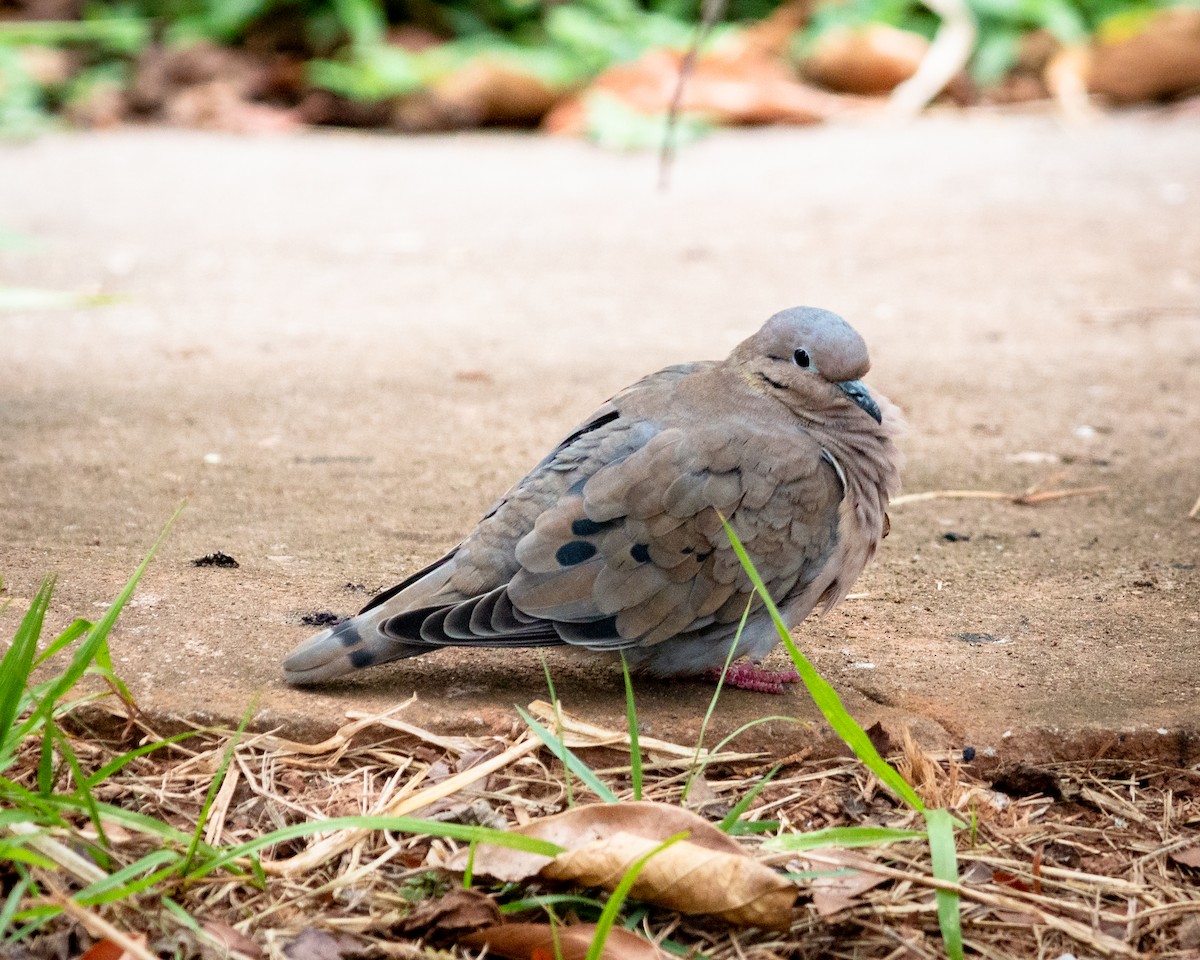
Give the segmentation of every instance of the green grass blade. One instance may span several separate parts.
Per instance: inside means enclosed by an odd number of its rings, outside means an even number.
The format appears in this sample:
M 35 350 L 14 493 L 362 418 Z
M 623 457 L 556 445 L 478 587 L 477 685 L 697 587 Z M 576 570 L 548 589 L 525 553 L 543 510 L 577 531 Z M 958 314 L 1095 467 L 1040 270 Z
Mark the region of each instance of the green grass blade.
M 85 640 L 76 650 L 69 665 L 52 683 L 44 698 L 35 708 L 31 715 L 17 730 L 18 738 L 33 729 L 54 711 L 59 700 L 77 683 L 94 659 L 97 651 L 104 642 L 159 547 L 185 506 L 185 501 L 167 523 L 143 560 L 105 614 L 88 632 Z
M 501 915 L 518 913 L 536 909 L 545 909 L 558 905 L 569 905 L 573 907 L 586 907 L 594 910 L 598 915 L 605 905 L 601 901 L 577 894 L 540 894 L 498 905 Z
M 18 906 L 29 891 L 33 880 L 27 876 L 21 876 L 13 885 L 12 889 L 0 907 L 0 942 L 4 942 L 5 935 L 10 929 L 16 914 Z
M 807 850 L 830 846 L 848 848 L 867 847 L 916 839 L 924 839 L 927 835 L 925 831 L 866 826 L 862 827 L 837 827 L 803 833 L 789 833 L 765 840 L 762 845 L 764 849 L 787 851 Z
M 793 642 L 786 624 L 740 540 L 722 515 L 722 522 L 735 552 L 773 620 L 782 642 L 816 705 L 832 728 L 879 780 L 907 804 L 918 811 L 925 811 L 925 805 L 913 789 L 890 764 L 881 757 L 865 732 L 847 711 L 833 687 L 825 681 Z
M 19 745 L 22 738 L 13 734 L 14 724 L 21 708 L 22 697 L 33 668 L 38 640 L 56 581 L 53 577 L 46 577 L 17 629 L 11 645 L 0 662 L 0 769 L 7 767 L 9 759 Z
M 77 618 L 53 641 L 37 657 L 34 664 L 35 667 L 41 664 L 85 634 L 93 626 L 92 622 L 83 619 Z
M 145 814 L 97 801 L 95 807 L 101 817 L 136 832 L 153 837 L 163 843 L 173 843 L 185 846 L 191 841 L 191 835 Z M 46 799 L 40 808 L 43 815 L 58 818 L 58 811 L 66 811 L 88 813 L 86 802 L 79 797 L 57 795 Z M 23 806 L 31 805 L 30 798 L 37 801 L 36 795 L 27 793 L 16 802 Z M 214 853 L 213 848 L 205 846 L 202 851 L 207 855 Z M 54 825 L 64 825 L 59 818 Z
M 27 835 L 7 840 L 0 840 L 0 863 L 6 862 L 10 864 L 21 863 L 48 869 L 56 869 L 57 865 L 51 860 L 35 850 L 29 849 L 24 845 L 30 837 Z
M 462 883 L 463 889 L 470 890 L 473 884 L 474 866 L 477 850 L 477 844 L 473 842 L 469 845 L 467 862 L 463 872 Z
M 376 816 L 354 816 L 307 822 L 291 825 L 261 836 L 236 846 L 224 848 L 192 871 L 192 879 L 200 878 L 237 860 L 284 841 L 318 833 L 326 833 L 344 829 L 384 830 L 423 836 L 441 836 L 469 843 L 474 842 L 506 847 L 551 857 L 563 852 L 563 848 L 553 843 L 521 834 L 481 827 L 409 817 L 380 815 Z
M 134 760 L 147 754 L 197 735 L 204 731 L 196 730 L 187 731 L 141 746 L 116 757 L 90 775 L 81 784 L 90 789 L 100 784 Z
M 544 652 L 539 651 L 540 660 L 547 684 L 551 704 L 555 711 L 556 720 L 561 722 L 561 718 L 559 713 L 560 705 L 546 658 Z M 573 783 L 569 768 L 564 765 L 564 788 L 566 796 L 567 808 L 574 807 Z
M 933 875 L 938 879 L 956 884 L 959 882 L 954 830 L 954 820 L 947 809 L 934 809 L 925 812 Z M 938 889 L 936 893 L 937 913 L 946 953 L 949 960 L 962 960 L 964 953 L 961 924 L 960 897 L 956 891 Z
M 594 773 L 557 737 L 521 708 L 516 705 L 516 710 L 534 733 L 571 771 L 603 801 L 609 803 L 615 803 L 619 800 L 614 793 L 598 779 Z
M 74 899 L 82 905 L 95 905 L 117 899 L 124 899 L 135 895 L 153 886 L 159 881 L 171 875 L 180 858 L 180 853 L 168 850 L 157 850 L 102 879 L 88 885 L 74 895 Z M 168 865 L 165 869 L 156 869 Z
M 54 780 L 53 746 L 55 726 L 48 723 L 43 731 L 39 760 L 36 772 L 36 781 L 39 793 L 43 796 L 48 796 L 53 792 Z
M 207 790 L 188 849 L 180 869 L 181 876 L 187 876 L 201 844 L 210 811 L 217 794 L 224 782 L 237 747 L 244 731 L 255 711 L 256 706 L 252 704 L 245 713 L 239 725 L 224 751 L 220 765 Z
M 109 845 L 100 811 L 96 801 L 91 792 L 84 783 L 85 777 L 77 757 L 66 736 L 51 724 L 47 724 L 47 729 L 53 729 L 61 751 L 72 772 L 74 781 L 77 785 L 76 794 L 85 808 L 97 834 L 99 844 L 102 849 L 107 849 Z M 101 860 L 101 866 L 107 868 L 107 853 L 97 856 L 100 852 L 93 849 L 93 855 Z
M 627 726 L 630 743 L 631 773 L 631 779 L 634 801 L 641 801 L 643 793 L 643 782 L 642 759 L 640 748 L 637 713 L 632 683 L 627 661 L 622 652 L 621 661 L 625 686 L 626 702 Z
M 739 800 L 718 825 L 719 829 L 725 832 L 730 832 L 750 806 L 753 801 L 758 795 L 779 772 L 781 765 L 777 765 L 766 774 L 755 787 Z
M 725 680 L 748 619 L 751 604 L 748 600 L 728 652 L 714 691 L 707 708 L 705 716 L 702 722 L 692 762 L 680 798 L 681 805 L 685 804 L 695 777 L 701 773 L 705 765 L 700 762 L 700 756 L 708 726 L 724 686 Z
M 600 960 L 604 953 L 605 943 L 620 910 L 638 876 L 649 860 L 667 848 L 690 835 L 690 831 L 683 831 L 667 839 L 631 864 L 613 891 L 596 923 L 596 930 L 592 942 L 589 947 L 585 960 Z
M 127 704 L 131 705 L 135 702 L 132 693 L 124 683 L 116 674 L 112 665 L 111 654 L 107 639 L 98 647 L 95 655 L 93 668 L 97 674 L 109 682 L 120 698 Z
M 163 905 L 175 918 L 181 925 L 195 933 L 201 932 L 202 928 L 199 922 L 172 898 L 164 896 L 161 901 Z

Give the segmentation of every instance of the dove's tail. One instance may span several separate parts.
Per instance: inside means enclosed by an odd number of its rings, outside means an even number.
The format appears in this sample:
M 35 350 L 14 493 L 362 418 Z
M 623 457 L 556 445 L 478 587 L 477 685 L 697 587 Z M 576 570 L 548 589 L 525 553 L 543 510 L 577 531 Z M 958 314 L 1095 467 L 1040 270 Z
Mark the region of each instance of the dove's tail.
M 436 562 L 418 571 L 402 582 L 375 597 L 355 616 L 310 638 L 292 650 L 281 667 L 287 683 L 300 686 L 321 683 L 361 669 L 426 653 L 437 648 L 438 643 L 408 643 L 404 638 L 390 635 L 382 628 L 395 614 L 411 607 L 438 606 L 431 596 L 446 586 L 454 570 L 454 556 L 456 551 L 452 550 Z M 462 599 L 451 593 L 446 599 Z
M 359 669 L 413 656 L 435 649 L 432 645 L 403 643 L 385 635 L 378 628 L 379 620 L 386 619 L 376 607 L 323 631 L 300 644 L 288 655 L 282 667 L 285 680 L 292 685 L 309 685 L 330 680 Z

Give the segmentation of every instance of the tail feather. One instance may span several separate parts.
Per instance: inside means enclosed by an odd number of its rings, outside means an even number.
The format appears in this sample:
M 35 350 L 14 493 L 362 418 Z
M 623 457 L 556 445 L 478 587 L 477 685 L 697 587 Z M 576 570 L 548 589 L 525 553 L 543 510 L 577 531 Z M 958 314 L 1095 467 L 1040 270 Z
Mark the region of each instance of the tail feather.
M 303 686 L 328 681 L 359 669 L 413 656 L 435 649 L 427 644 L 412 644 L 400 642 L 381 633 L 378 628 L 380 616 L 372 609 L 310 638 L 295 648 L 283 663 L 284 678 L 290 684 Z

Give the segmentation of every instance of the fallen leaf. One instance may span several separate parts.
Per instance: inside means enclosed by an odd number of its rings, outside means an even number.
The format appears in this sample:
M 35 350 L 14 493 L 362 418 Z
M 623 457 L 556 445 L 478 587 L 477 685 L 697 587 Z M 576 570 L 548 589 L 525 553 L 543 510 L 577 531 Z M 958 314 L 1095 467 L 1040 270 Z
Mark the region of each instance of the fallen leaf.
M 491 898 L 475 890 L 455 888 L 441 898 L 419 902 L 396 926 L 396 931 L 411 937 L 432 935 L 451 936 L 498 924 L 501 918 L 498 907 Z
M 129 956 L 119 944 L 107 939 L 102 939 L 95 943 L 80 956 L 78 960 L 126 960 Z M 138 940 L 144 944 L 145 936 L 140 936 Z
M 252 960 L 259 960 L 263 955 L 262 949 L 252 940 L 244 934 L 227 924 L 220 921 L 211 920 L 203 923 L 202 931 L 223 947 L 227 953 L 233 957 L 243 957 Z
M 1200 10 L 1183 5 L 1155 11 L 1133 10 L 1111 16 L 1101 23 L 1091 52 L 1088 87 L 1091 92 L 1103 94 L 1118 102 L 1131 102 L 1154 99 L 1187 90 L 1200 84 Z
M 1172 851 L 1169 855 L 1170 859 L 1179 864 L 1190 867 L 1196 868 L 1200 868 L 1200 843 L 1180 850 Z
M 737 842 L 701 817 L 677 806 L 648 802 L 582 806 L 531 823 L 515 832 L 547 840 L 566 849 L 556 859 L 499 847 L 479 846 L 474 864 L 475 873 L 513 882 L 533 876 L 613 890 L 632 865 L 667 839 L 685 831 L 689 836 L 648 859 L 629 893 L 633 898 L 688 913 L 715 916 L 734 924 L 786 929 L 797 892 L 791 881 L 749 857 Z M 451 869 L 464 869 L 467 853 L 463 850 L 447 863 Z
M 434 83 L 430 88 L 410 95 L 400 100 L 392 114 L 392 125 L 404 131 L 422 131 L 466 128 L 489 124 L 538 122 L 568 93 L 532 74 L 482 56 Z
M 862 894 L 885 882 L 888 878 L 867 868 L 875 863 L 871 858 L 850 850 L 835 847 L 819 848 L 819 857 L 814 859 L 801 857 L 789 864 L 789 868 L 801 872 L 813 872 L 818 873 L 807 884 L 814 908 L 820 916 L 827 917 L 860 904 Z
M 929 49 L 929 41 L 919 34 L 880 23 L 854 27 L 836 27 L 825 31 L 817 38 L 809 55 L 802 64 L 802 71 L 809 78 L 825 87 L 840 92 L 867 95 L 887 94 L 915 73 Z
M 837 875 L 816 877 L 811 881 L 810 890 L 813 906 L 820 916 L 828 917 L 841 911 L 859 905 L 862 894 L 882 884 L 887 878 L 877 874 L 856 871 Z
M 816 123 L 863 107 L 857 99 L 831 93 L 797 81 L 785 63 L 773 58 L 713 52 L 698 56 L 685 83 L 679 105 L 680 115 L 697 115 L 718 124 Z M 594 94 L 608 94 L 635 112 L 652 115 L 665 115 L 675 96 L 683 53 L 654 49 L 636 60 L 617 64 L 602 72 L 583 92 L 558 104 L 543 118 L 543 128 L 553 134 L 580 135 L 589 129 L 589 103 L 600 100 Z
M 584 960 L 596 934 L 596 924 L 584 924 L 553 927 L 549 924 L 527 923 L 513 923 L 491 927 L 462 938 L 459 942 L 473 948 L 487 947 L 492 954 L 516 960 L 551 960 L 556 957 L 566 960 Z M 664 954 L 653 944 L 622 928 L 614 927 L 609 932 L 600 956 L 604 960 L 663 960 Z
M 1017 875 L 1007 871 L 999 870 L 995 870 L 993 874 L 993 882 L 998 885 L 1026 893 L 1033 891 L 1031 885 Z
M 283 954 L 290 960 L 340 960 L 357 955 L 362 949 L 361 944 L 353 938 L 343 935 L 335 935 L 311 927 L 305 929 L 293 940 L 283 948 Z

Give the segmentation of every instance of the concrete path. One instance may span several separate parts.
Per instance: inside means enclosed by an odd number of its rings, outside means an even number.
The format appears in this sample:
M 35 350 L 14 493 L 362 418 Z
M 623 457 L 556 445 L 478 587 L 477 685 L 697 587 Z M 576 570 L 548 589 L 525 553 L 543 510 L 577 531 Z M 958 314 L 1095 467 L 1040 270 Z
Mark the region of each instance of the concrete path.
M 993 748 L 1001 758 L 1147 753 L 1194 763 L 1200 750 L 1200 528 L 1186 514 L 1200 492 L 1200 126 L 1158 117 L 1126 117 L 1068 131 L 1052 117 L 935 116 L 905 130 L 845 127 L 722 134 L 682 154 L 669 193 L 657 193 L 654 158 L 606 154 L 579 143 L 506 135 L 428 138 L 322 135 L 257 140 L 159 130 L 57 136 L 0 149 L 0 229 L 34 239 L 35 247 L 0 249 L 0 284 L 119 294 L 114 306 L 0 315 L 0 570 L 10 605 L 0 616 L 0 637 L 8 637 L 44 574 L 60 574 L 52 621 L 100 614 L 183 497 L 191 500 L 113 637 L 115 661 L 145 710 L 161 718 L 237 719 L 257 697 L 260 721 L 313 737 L 339 724 L 347 709 L 380 709 L 418 692 L 409 721 L 464 732 L 504 727 L 545 688 L 537 653 L 447 652 L 374 671 L 319 692 L 287 690 L 277 674 L 280 657 L 311 630 L 302 616 L 356 611 L 370 593 L 437 557 L 574 422 L 621 385 L 669 362 L 722 356 L 778 307 L 809 302 L 841 311 L 866 335 L 876 362 L 868 382 L 903 406 L 908 416 L 906 491 L 1105 485 L 1107 493 L 1031 507 L 996 501 L 938 499 L 896 507 L 881 557 L 855 588 L 865 594 L 797 633 L 801 644 L 863 722 L 909 723 L 930 746 Z M 608 666 L 552 655 L 550 666 L 566 708 L 604 724 L 622 724 L 621 680 Z M 692 742 L 711 690 L 705 683 L 638 684 L 643 721 L 655 735 Z M 802 689 L 779 697 L 730 692 L 717 714 L 723 732 L 763 714 L 815 717 Z M 740 741 L 782 754 L 819 740 L 820 727 L 769 723 Z M 190 561 L 219 550 L 238 559 L 238 569 L 196 568 Z

